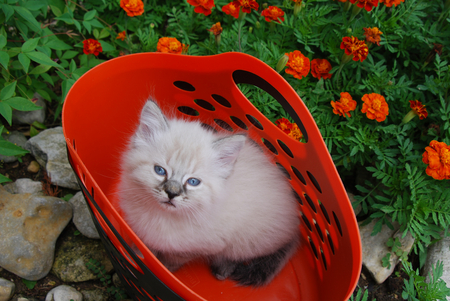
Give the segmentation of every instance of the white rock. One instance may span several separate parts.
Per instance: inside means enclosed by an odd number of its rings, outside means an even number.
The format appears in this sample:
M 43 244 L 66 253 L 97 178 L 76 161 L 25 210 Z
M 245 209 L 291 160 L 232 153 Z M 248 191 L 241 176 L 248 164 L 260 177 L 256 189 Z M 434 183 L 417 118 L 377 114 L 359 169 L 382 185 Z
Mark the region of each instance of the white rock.
M 441 279 L 446 282 L 447 287 L 450 287 L 450 237 L 446 237 L 441 240 L 430 246 L 428 250 L 427 259 L 423 269 L 423 276 L 426 276 L 429 282 L 428 277 L 432 270 L 432 267 L 434 267 L 438 261 L 443 261 L 444 270 Z M 447 297 L 447 300 L 450 301 L 450 297 Z
M 21 179 L 17 179 L 15 182 L 15 193 L 20 194 L 26 193 L 37 194 L 42 194 L 43 192 L 42 182 L 38 181 L 34 181 L 28 178 L 23 178 Z
M 31 152 L 41 166 L 45 166 L 52 183 L 61 187 L 69 188 L 79 190 L 79 187 L 74 173 L 69 163 L 67 154 L 65 138 L 64 137 L 62 127 L 57 127 L 42 131 L 42 132 L 28 140 L 24 148 Z
M 409 233 L 403 238 L 401 238 L 401 233 L 397 233 L 400 226 L 396 223 L 393 223 L 394 231 L 385 225 L 382 226 L 382 230 L 375 236 L 371 236 L 375 223 L 379 220 L 373 220 L 370 224 L 360 227 L 360 233 L 362 244 L 363 265 L 365 266 L 375 281 L 380 284 L 384 282 L 392 273 L 400 258 L 394 253 L 391 250 L 386 244 L 390 237 L 394 239 L 398 237 L 402 246 L 402 251 L 409 253 L 414 241 L 412 237 Z M 382 262 L 382 258 L 386 256 L 386 255 L 391 252 L 390 259 L 391 268 L 383 267 Z
M 83 295 L 74 288 L 70 286 L 66 285 L 61 285 L 57 287 L 56 287 L 49 291 L 49 292 L 46 296 L 45 301 L 81 301 L 83 300 Z
M 73 221 L 78 230 L 85 236 L 91 238 L 96 239 L 100 239 L 100 237 L 95 226 L 88 208 L 88 206 L 81 191 L 72 197 L 69 201 L 73 208 Z
M 8 280 L 1 278 L 0 279 L 0 301 L 6 301 L 11 299 L 14 294 L 15 290 L 15 284 L 12 282 Z

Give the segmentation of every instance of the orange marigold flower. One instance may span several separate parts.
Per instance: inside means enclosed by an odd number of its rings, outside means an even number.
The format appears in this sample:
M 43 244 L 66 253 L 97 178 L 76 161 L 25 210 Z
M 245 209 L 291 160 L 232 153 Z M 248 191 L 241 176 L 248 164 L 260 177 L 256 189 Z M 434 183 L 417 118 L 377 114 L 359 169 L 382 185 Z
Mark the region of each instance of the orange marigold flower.
M 169 37 L 163 37 L 159 39 L 157 46 L 157 52 L 171 53 L 180 54 L 182 53 L 184 47 L 186 47 L 185 45 L 180 42 L 175 38 Z
M 286 65 L 288 68 L 284 71 L 287 73 L 292 75 L 296 78 L 301 79 L 307 76 L 310 70 L 310 62 L 309 58 L 305 57 L 300 51 L 296 50 L 293 52 L 287 53 L 285 54 L 289 57 L 288 61 Z
M 280 118 L 275 122 L 278 128 L 280 129 L 289 136 L 296 140 L 300 140 L 303 136 L 299 128 L 296 123 L 291 123 L 288 119 L 284 118 Z
M 97 57 L 99 53 L 102 52 L 102 47 L 99 41 L 98 41 L 94 39 L 88 39 L 83 41 L 83 51 L 86 55 L 93 54 Z
M 384 33 L 380 31 L 377 27 L 372 27 L 374 28 L 363 28 L 364 30 L 364 34 L 366 38 L 366 41 L 372 43 L 377 44 L 379 47 L 380 45 L 381 38 L 380 35 Z
M 235 18 L 239 18 L 240 4 L 238 0 L 234 0 L 236 1 L 231 2 L 226 5 L 222 7 L 222 11 L 228 15 L 230 15 L 234 17 Z
M 258 10 L 259 6 L 259 4 L 254 0 L 238 0 L 239 3 L 242 8 L 242 11 L 246 13 L 251 13 L 251 9 Z
M 439 142 L 435 140 L 432 140 L 427 148 L 425 146 L 425 151 L 422 156 L 422 161 L 429 166 L 426 169 L 426 174 L 432 177 L 437 180 L 450 179 L 450 146 L 443 142 Z
M 365 10 L 367 11 L 371 11 L 373 7 L 377 7 L 379 2 L 377 1 L 379 0 L 350 0 L 351 3 L 354 4 L 356 3 L 358 7 L 367 9 Z
M 313 59 L 311 62 L 311 73 L 313 77 L 320 79 L 322 78 L 327 79 L 331 78 L 332 74 L 328 73 L 332 68 L 332 67 L 329 61 L 325 59 Z
M 351 117 L 350 111 L 352 111 L 356 109 L 357 102 L 356 104 L 356 102 L 351 96 L 348 92 L 341 92 L 340 94 L 341 98 L 337 101 L 331 101 L 331 105 L 333 108 L 333 113 L 337 115 L 343 116 L 348 115 L 346 116 Z
M 288 119 L 284 118 L 279 118 L 281 119 L 276 120 L 276 122 L 275 122 L 278 128 L 279 128 L 284 132 L 287 134 L 289 134 L 292 128 L 292 125 Z
M 380 3 L 384 3 L 387 7 L 392 7 L 393 5 L 396 6 L 400 4 L 402 2 L 404 2 L 404 0 L 379 0 Z
M 427 110 L 423 104 L 420 101 L 416 100 L 410 100 L 410 106 L 411 108 L 417 116 L 421 119 L 427 118 L 428 114 Z
M 269 6 L 268 8 L 264 9 L 261 13 L 262 16 L 264 16 L 266 21 L 269 22 L 274 21 L 280 23 L 282 22 L 280 21 L 284 21 L 284 11 L 279 8 L 275 6 Z
M 211 10 L 214 6 L 214 0 L 187 0 L 188 4 L 189 4 L 195 7 L 194 12 L 201 14 L 203 14 L 206 16 L 210 15 L 212 11 Z
M 303 0 L 291 0 L 292 2 L 301 4 Z M 345 0 L 345 1 L 346 1 L 347 0 Z
M 126 31 L 123 31 L 121 32 L 117 35 L 116 39 L 120 39 L 120 41 L 121 39 L 123 42 L 126 37 Z
M 211 32 L 216 36 L 217 36 L 221 34 L 223 30 L 221 26 L 220 22 L 215 23 L 217 24 L 212 25 L 212 27 L 207 30 Z
M 127 14 L 130 17 L 138 16 L 143 14 L 144 12 L 144 3 L 140 0 L 120 0 L 120 6 Z
M 361 62 L 365 60 L 367 58 L 368 52 L 369 54 L 368 48 L 364 41 L 360 40 L 356 37 L 351 36 L 353 37 L 344 37 L 341 44 L 340 48 L 345 50 L 345 54 L 349 55 L 353 55 L 353 60 L 356 61 L 360 60 Z
M 362 98 L 364 103 L 361 112 L 366 114 L 369 119 L 374 119 L 379 122 L 385 121 L 387 115 L 389 115 L 389 108 L 387 103 L 382 95 L 375 93 L 370 94 L 365 94 Z

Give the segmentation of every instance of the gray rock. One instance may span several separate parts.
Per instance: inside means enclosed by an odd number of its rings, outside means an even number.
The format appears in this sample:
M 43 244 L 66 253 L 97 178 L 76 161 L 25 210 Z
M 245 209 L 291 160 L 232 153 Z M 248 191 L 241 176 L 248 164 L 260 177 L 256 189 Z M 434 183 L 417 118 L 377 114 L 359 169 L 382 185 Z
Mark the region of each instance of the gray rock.
M 41 166 L 45 166 L 52 183 L 59 186 L 67 188 L 79 190 L 79 187 L 74 173 L 69 163 L 67 155 L 65 138 L 64 137 L 62 127 L 55 127 L 57 128 L 48 129 L 29 139 L 24 147 L 31 152 Z
M 43 191 L 42 182 L 38 181 L 34 181 L 28 178 L 22 178 L 16 180 L 11 187 L 12 190 L 14 194 L 22 194 L 26 193 L 37 194 L 43 194 Z
M 84 298 L 84 301 L 104 301 L 108 300 L 109 294 L 104 290 L 100 289 L 97 289 L 93 290 L 81 290 L 81 292 Z
M 68 201 L 73 207 L 73 221 L 75 225 L 80 232 L 87 237 L 95 239 L 101 239 L 96 229 L 87 205 L 82 192 L 80 191 Z
M 83 295 L 74 288 L 70 286 L 66 285 L 61 285 L 59 286 L 54 288 L 48 292 L 46 296 L 45 301 L 71 301 L 69 300 L 78 301 L 82 301 L 83 299 Z
M 4 134 L 2 135 L 4 139 L 14 144 L 23 148 L 24 148 L 27 141 L 27 138 L 21 132 L 17 131 L 13 131 L 8 134 Z M 5 156 L 0 154 L 0 161 L 5 161 L 3 162 L 9 163 L 17 161 L 17 157 L 15 156 Z
M 100 278 L 95 274 L 91 270 L 87 268 L 86 264 L 91 259 L 95 260 L 101 263 L 105 268 L 106 273 L 110 273 L 113 269 L 112 263 L 111 263 L 103 246 L 99 240 L 90 239 L 81 235 L 73 235 L 73 233 L 65 233 L 59 240 L 58 246 L 55 253 L 55 258 L 51 272 L 64 282 L 81 282 Z
M 44 123 L 46 114 L 46 104 L 42 97 L 37 93 L 35 93 L 33 97 L 37 98 L 36 105 L 42 107 L 41 109 L 32 111 L 22 111 L 14 110 L 13 112 L 12 119 L 14 124 L 31 124 L 36 121 L 42 123 Z
M 60 234 L 72 217 L 72 206 L 59 198 L 29 194 L 10 194 L 2 187 L 0 187 L 0 227 L 1 231 L 0 258 L 0 266 L 22 278 L 33 281 L 38 280 L 46 276 L 50 270 L 53 262 L 55 246 L 56 240 Z
M 367 269 L 375 281 L 380 284 L 382 283 L 391 275 L 400 259 L 386 244 L 389 238 L 399 238 L 400 242 L 402 245 L 401 250 L 408 253 L 411 250 L 414 240 L 409 233 L 403 239 L 398 231 L 400 227 L 398 223 L 393 223 L 394 229 L 393 231 L 385 225 L 382 226 L 382 230 L 375 236 L 371 235 L 374 225 L 379 220 L 373 220 L 370 224 L 360 227 L 360 232 L 362 247 L 363 264 Z M 382 258 L 386 256 L 387 253 L 391 253 L 390 258 L 390 268 L 382 266 Z
M 12 282 L 2 278 L 0 278 L 0 301 L 7 301 L 11 299 L 14 294 L 15 290 L 15 284 Z
M 38 299 L 31 297 L 25 296 L 20 294 L 16 296 L 16 295 L 10 300 L 12 301 L 39 301 Z
M 427 259 L 423 269 L 423 276 L 427 277 L 429 282 L 429 275 L 432 271 L 432 267 L 434 267 L 438 261 L 442 261 L 444 269 L 441 279 L 446 283 L 447 287 L 450 287 L 450 237 L 446 237 L 441 240 L 430 246 L 428 249 Z M 450 297 L 447 297 L 447 300 L 450 301 Z

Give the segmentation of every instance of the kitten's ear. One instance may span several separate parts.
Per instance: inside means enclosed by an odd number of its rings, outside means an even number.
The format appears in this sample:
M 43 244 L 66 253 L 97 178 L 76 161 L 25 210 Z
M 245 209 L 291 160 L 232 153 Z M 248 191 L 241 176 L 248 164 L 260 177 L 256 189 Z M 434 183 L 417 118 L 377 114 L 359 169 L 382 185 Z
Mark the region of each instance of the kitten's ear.
M 146 140 L 150 139 L 157 133 L 168 129 L 168 125 L 167 121 L 158 105 L 154 101 L 151 100 L 147 101 L 142 110 L 140 118 L 140 122 L 139 127 L 137 131 L 137 139 L 142 139 Z
M 231 172 L 233 168 L 240 151 L 243 147 L 247 138 L 243 135 L 234 135 L 224 138 L 220 139 L 214 142 L 213 148 L 217 153 L 216 161 L 219 167 L 227 178 Z

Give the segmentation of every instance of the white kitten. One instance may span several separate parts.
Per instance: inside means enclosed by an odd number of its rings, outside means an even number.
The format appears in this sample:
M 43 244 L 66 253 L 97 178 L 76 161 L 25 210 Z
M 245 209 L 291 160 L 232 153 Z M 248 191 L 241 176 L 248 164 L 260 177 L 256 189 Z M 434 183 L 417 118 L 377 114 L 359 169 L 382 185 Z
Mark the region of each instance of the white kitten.
M 142 110 L 139 127 L 130 142 L 129 149 L 124 153 L 119 191 L 120 205 L 126 221 L 138 236 L 170 271 L 174 271 L 193 258 L 204 257 L 210 262 L 212 271 L 218 279 L 230 278 L 242 285 L 262 285 L 268 283 L 282 268 L 297 248 L 299 235 L 298 206 L 290 185 L 283 174 L 266 156 L 256 144 L 242 135 L 228 136 L 203 128 L 200 123 L 176 119 L 166 119 L 155 102 L 149 100 Z

